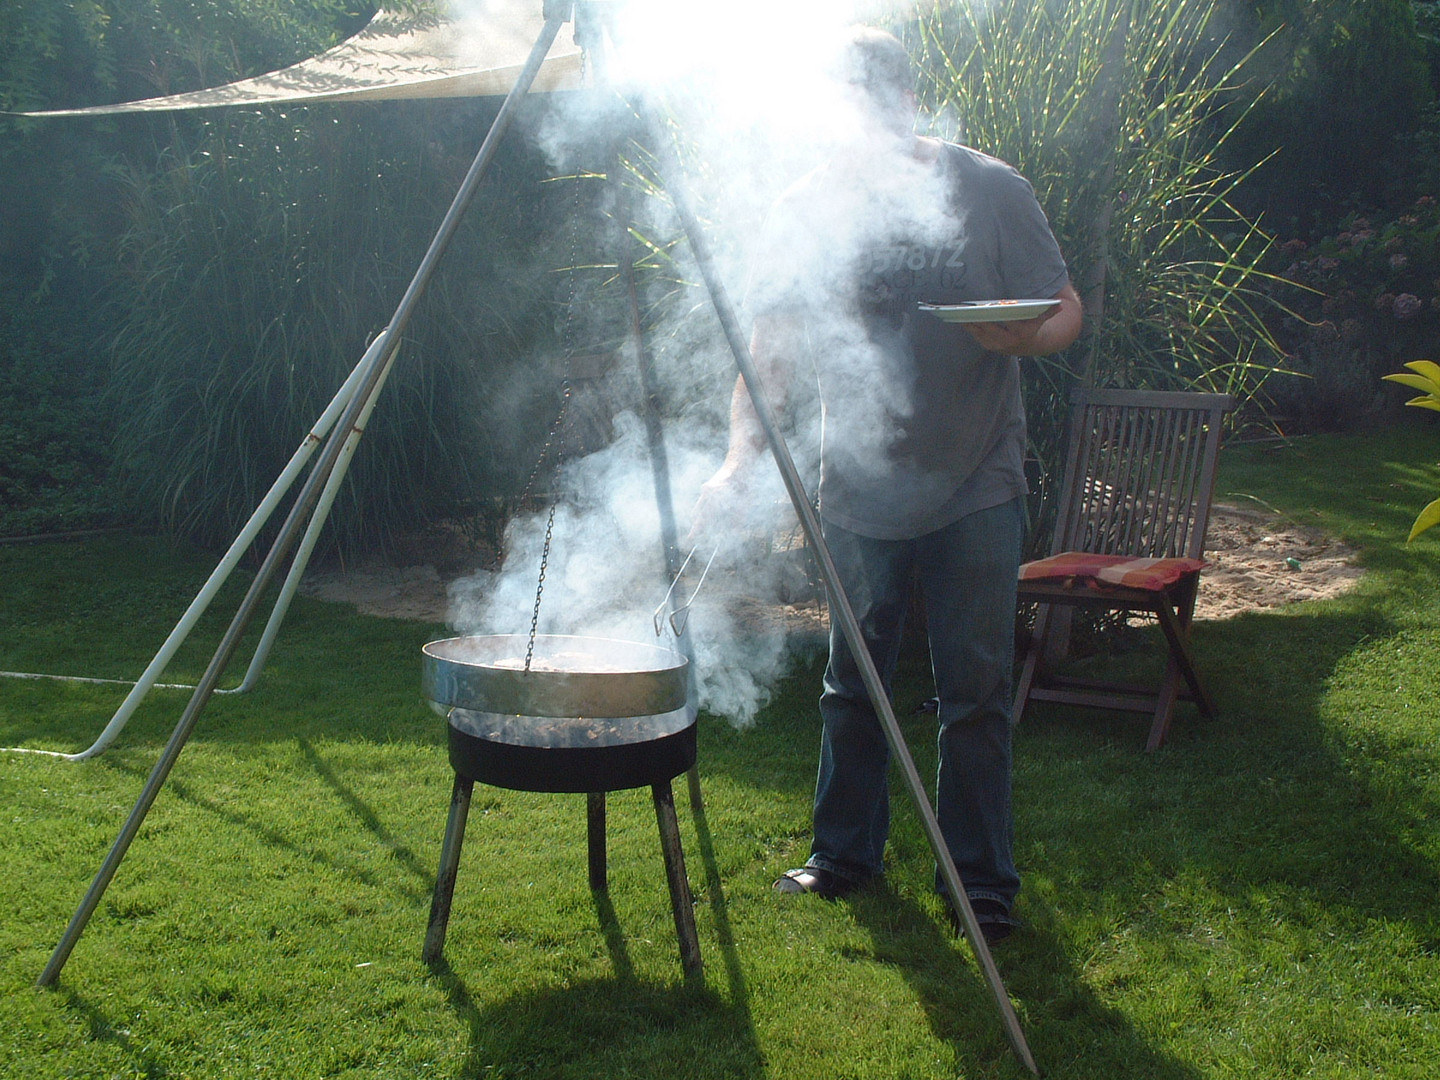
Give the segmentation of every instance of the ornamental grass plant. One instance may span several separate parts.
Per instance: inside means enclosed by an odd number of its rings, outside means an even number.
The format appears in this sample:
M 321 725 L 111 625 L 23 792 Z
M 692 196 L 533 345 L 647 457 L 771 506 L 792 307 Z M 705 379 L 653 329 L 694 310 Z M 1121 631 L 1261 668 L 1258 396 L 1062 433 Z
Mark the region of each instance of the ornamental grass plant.
M 117 243 L 121 270 L 106 297 L 113 316 L 109 394 L 117 413 L 116 478 L 136 517 L 203 544 L 222 544 L 234 536 L 397 306 L 498 106 L 481 103 L 394 103 L 363 113 L 325 106 L 220 116 L 174 132 L 156 166 L 123 172 L 127 228 Z M 511 139 L 428 291 L 338 501 L 326 540 L 347 555 L 386 549 L 395 536 L 507 489 L 531 464 L 560 383 L 553 373 L 556 270 L 569 259 L 568 237 L 552 252 L 556 207 L 544 190 L 545 165 L 525 136 Z
M 1247 171 L 1225 166 L 1223 152 L 1248 109 L 1236 91 L 1247 77 L 1247 57 L 1226 46 L 1223 5 L 1211 0 L 1153 3 L 1128 0 L 997 1 L 983 4 L 938 5 L 902 29 L 919 69 L 921 107 L 934 134 L 962 141 L 1011 163 L 1033 183 L 1087 307 L 1086 334 L 1065 353 L 1026 361 L 1026 403 L 1032 449 L 1045 495 L 1041 521 L 1054 512 L 1049 480 L 1058 475 L 1069 389 L 1075 384 L 1221 392 L 1258 404 L 1266 382 L 1286 365 L 1269 325 L 1283 310 L 1275 273 L 1265 261 L 1273 240 L 1234 205 Z M 1263 422 L 1262 410 L 1248 407 L 1235 415 L 1246 423 Z

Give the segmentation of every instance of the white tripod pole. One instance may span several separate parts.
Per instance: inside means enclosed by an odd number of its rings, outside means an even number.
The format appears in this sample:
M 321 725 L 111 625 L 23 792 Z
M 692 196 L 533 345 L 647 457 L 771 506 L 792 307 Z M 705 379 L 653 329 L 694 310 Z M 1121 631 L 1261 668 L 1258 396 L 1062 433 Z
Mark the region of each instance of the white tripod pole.
M 364 404 L 356 423 L 346 435 L 346 440 L 295 555 L 280 593 L 243 680 L 232 692 L 248 692 L 256 684 L 293 599 L 359 443 L 385 383 L 399 353 L 398 347 L 390 356 L 369 398 Z
M 1035 1077 L 1041 1075 L 979 925 L 871 654 L 842 584 L 821 529 L 820 522 L 783 437 L 703 231 L 691 205 L 683 173 L 668 133 L 660 128 L 648 106 L 642 103 L 640 113 L 652 133 L 662 178 L 684 230 L 719 321 L 790 499 L 819 563 L 832 599 L 831 611 L 855 659 L 893 757 L 919 815 L 953 905 L 999 1011 L 1004 1029 L 1016 1056 Z
M 109 722 L 89 748 L 76 754 L 27 748 L 5 748 L 7 752 L 32 753 L 58 757 L 70 761 L 83 761 L 99 754 L 111 744 L 156 683 L 176 652 L 184 642 L 317 450 L 356 391 L 365 366 L 384 346 L 386 335 L 381 332 L 305 437 L 256 509 Z M 246 681 L 233 690 L 215 692 L 228 693 L 251 689 L 254 680 L 248 672 Z M 258 676 L 258 668 L 252 663 L 252 671 Z M 267 626 L 267 636 L 274 638 Z

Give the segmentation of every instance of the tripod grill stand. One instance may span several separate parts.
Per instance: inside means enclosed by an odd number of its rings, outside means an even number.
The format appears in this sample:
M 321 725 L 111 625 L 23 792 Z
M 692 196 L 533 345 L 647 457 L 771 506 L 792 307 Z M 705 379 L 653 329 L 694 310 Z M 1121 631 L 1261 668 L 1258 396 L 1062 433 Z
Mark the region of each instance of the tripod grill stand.
M 545 0 L 545 24 L 389 324 L 352 374 L 353 390 L 323 450 L 199 682 L 127 820 L 36 984 L 43 987 L 53 986 L 215 690 L 267 588 L 312 517 L 343 453 L 353 446 L 393 362 L 403 333 L 514 117 L 518 102 L 529 90 L 562 25 L 576 17 L 576 0 Z M 855 657 L 890 748 L 899 767 L 969 941 L 998 1008 L 1011 1047 L 1032 1074 L 1040 1074 L 980 928 L 883 685 L 822 534 L 819 521 L 777 423 L 703 231 L 689 202 L 684 178 L 666 133 L 643 101 L 636 104 L 661 162 L 662 180 L 671 197 L 731 351 L 808 542 L 812 545 L 832 599 L 831 609 Z

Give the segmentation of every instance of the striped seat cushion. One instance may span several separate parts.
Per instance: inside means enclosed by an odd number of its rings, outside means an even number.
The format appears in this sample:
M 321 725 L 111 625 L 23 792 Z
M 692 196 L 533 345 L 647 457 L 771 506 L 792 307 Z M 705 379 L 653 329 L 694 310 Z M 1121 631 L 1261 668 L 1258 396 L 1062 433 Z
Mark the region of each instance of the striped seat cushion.
M 1044 559 L 1025 563 L 1020 567 L 1020 581 L 1059 580 L 1075 584 L 1105 584 L 1152 591 L 1163 590 L 1190 574 L 1197 573 L 1206 565 L 1204 560 L 1188 558 L 1138 558 L 1122 555 L 1108 555 L 1079 552 L 1064 552 Z

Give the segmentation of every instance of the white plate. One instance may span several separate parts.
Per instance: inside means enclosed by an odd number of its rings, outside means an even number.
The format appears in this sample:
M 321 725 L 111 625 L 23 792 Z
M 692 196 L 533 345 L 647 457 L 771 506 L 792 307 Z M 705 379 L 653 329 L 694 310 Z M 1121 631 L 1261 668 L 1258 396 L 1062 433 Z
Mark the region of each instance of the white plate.
M 919 310 L 929 312 L 943 321 L 951 323 L 970 323 L 1015 321 L 1033 318 L 1058 305 L 1061 301 L 1054 299 L 976 301 L 945 305 L 919 304 Z

